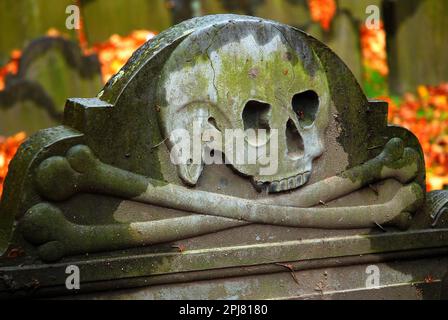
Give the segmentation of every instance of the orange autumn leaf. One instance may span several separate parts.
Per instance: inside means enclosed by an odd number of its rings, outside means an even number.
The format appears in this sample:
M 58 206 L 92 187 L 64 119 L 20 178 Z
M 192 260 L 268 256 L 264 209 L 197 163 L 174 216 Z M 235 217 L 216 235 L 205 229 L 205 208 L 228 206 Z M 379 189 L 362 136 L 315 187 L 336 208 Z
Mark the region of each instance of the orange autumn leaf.
M 427 275 L 424 280 L 425 283 L 429 284 L 434 282 L 435 280 L 433 276 L 431 275 Z
M 23 131 L 11 137 L 5 138 L 0 136 L 0 198 L 3 191 L 3 184 L 6 177 L 8 171 L 8 167 L 10 162 L 16 153 L 18 149 L 22 142 L 26 139 L 26 134 Z
M 389 72 L 387 61 L 386 40 L 386 32 L 385 32 L 383 23 L 381 20 L 379 29 L 369 29 L 364 23 L 361 27 L 361 46 L 363 62 L 364 66 L 368 68 L 378 72 L 383 76 L 387 76 Z
M 115 34 L 111 36 L 108 40 L 102 43 L 96 44 L 90 49 L 85 50 L 86 54 L 96 53 L 100 61 L 103 81 L 106 82 L 121 69 L 134 52 L 136 50 L 148 40 L 155 37 L 156 33 L 146 30 L 137 30 L 126 36 L 122 36 Z
M 418 86 L 416 95 L 409 93 L 405 94 L 401 100 L 397 103 L 387 97 L 380 97 L 389 102 L 389 122 L 405 127 L 414 133 L 418 138 L 422 147 L 426 163 L 428 191 L 441 189 L 448 184 L 448 83 L 443 83 L 437 86 L 426 86 L 422 85 Z
M 0 67 L 0 90 L 3 90 L 5 86 L 5 80 L 7 75 L 13 75 L 17 74 L 19 66 L 19 62 L 21 55 L 21 51 L 19 50 L 13 50 L 10 55 L 10 60 L 7 64 L 2 67 Z
M 308 4 L 310 11 L 312 20 L 320 24 L 324 30 L 329 31 L 331 23 L 336 12 L 337 6 L 335 0 L 308 0 Z

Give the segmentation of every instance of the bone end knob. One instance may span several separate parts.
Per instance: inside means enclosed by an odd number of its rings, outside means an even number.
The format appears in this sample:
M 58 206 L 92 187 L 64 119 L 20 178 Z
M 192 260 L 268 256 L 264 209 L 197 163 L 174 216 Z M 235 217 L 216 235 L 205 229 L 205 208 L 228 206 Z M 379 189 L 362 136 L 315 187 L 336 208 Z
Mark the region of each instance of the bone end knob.
M 52 157 L 43 161 L 38 167 L 36 171 L 36 185 L 40 194 L 48 199 L 56 201 L 63 201 L 68 199 L 77 192 L 79 184 L 77 172 L 73 170 L 66 158 L 62 157 Z

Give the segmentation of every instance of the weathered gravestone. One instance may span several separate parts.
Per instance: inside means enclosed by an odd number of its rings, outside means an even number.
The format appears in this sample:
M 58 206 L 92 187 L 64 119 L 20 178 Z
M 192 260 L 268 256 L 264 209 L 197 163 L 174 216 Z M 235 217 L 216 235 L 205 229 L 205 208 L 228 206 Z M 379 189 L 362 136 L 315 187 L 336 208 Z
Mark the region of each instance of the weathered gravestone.
M 448 58 L 448 21 L 446 17 L 448 10 L 448 2 L 433 0 L 415 0 L 401 1 L 385 0 L 383 11 L 385 15 L 385 25 L 387 37 L 387 52 L 390 69 L 390 89 L 395 94 L 403 94 L 407 92 L 415 92 L 419 85 L 438 85 L 448 81 L 448 66 L 446 62 Z
M 23 48 L 36 38 L 44 36 L 51 27 L 63 32 L 72 40 L 77 39 L 76 30 L 67 30 L 66 23 L 67 16 L 66 11 L 67 7 L 75 3 L 71 0 L 48 0 L 44 1 L 24 0 L 20 1 L 12 0 L 2 0 L 0 4 L 0 66 L 6 64 L 9 60 L 11 51 Z
M 82 16 L 84 20 L 86 38 L 91 46 L 108 40 L 112 34 L 118 34 L 124 36 L 135 30 L 143 29 L 155 32 L 159 32 L 171 26 L 174 19 L 170 15 L 168 7 L 169 2 L 162 0 L 132 0 L 134 1 L 120 0 L 111 1 L 105 0 L 80 0 Z M 103 23 L 106 21 L 113 21 L 113 23 Z
M 190 20 L 165 31 L 138 50 L 123 69 L 113 77 L 95 99 L 68 99 L 63 126 L 41 131 L 25 142 L 12 162 L 0 210 L 1 234 L 0 293 L 5 296 L 23 293 L 60 295 L 72 293 L 65 288 L 66 266 L 77 265 L 81 276 L 80 293 L 111 290 L 96 297 L 201 298 L 282 298 L 356 295 L 390 297 L 399 292 L 403 297 L 436 297 L 438 286 L 423 283 L 429 272 L 436 281 L 446 273 L 448 232 L 443 214 L 448 197 L 441 191 L 426 204 L 424 163 L 421 149 L 414 135 L 403 128 L 387 125 L 387 104 L 367 100 L 353 76 L 341 60 L 322 43 L 294 28 L 258 18 L 232 15 L 217 15 Z M 382 270 L 381 291 L 366 287 L 366 266 L 376 263 Z M 240 148 L 235 150 L 218 140 L 231 129 L 245 130 Z M 199 163 L 186 155 L 188 150 L 179 148 L 179 140 L 200 142 Z M 269 151 L 252 162 L 238 162 L 238 155 L 247 155 L 254 151 Z M 205 164 L 207 158 L 219 159 L 223 154 L 229 164 Z M 265 129 L 253 137 L 248 129 Z

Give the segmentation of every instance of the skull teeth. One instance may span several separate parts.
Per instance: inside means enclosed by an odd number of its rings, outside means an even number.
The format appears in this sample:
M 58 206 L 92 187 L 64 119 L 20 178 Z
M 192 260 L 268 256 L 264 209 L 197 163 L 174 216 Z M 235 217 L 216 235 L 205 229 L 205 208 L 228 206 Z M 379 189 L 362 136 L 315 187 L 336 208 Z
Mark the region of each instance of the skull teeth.
M 310 172 L 305 172 L 292 177 L 291 177 L 278 181 L 274 181 L 270 183 L 269 188 L 269 192 L 271 193 L 275 193 L 290 190 L 295 189 L 303 185 L 308 181 L 310 176 Z

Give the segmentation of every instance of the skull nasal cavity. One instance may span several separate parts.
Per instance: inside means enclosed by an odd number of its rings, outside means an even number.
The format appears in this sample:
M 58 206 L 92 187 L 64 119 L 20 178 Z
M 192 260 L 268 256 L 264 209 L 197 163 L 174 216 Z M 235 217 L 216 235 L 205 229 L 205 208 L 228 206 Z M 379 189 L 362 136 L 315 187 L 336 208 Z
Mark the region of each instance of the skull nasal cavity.
M 300 125 L 304 127 L 311 125 L 315 120 L 318 109 L 319 103 L 319 98 L 316 92 L 312 91 L 313 90 L 309 90 L 304 92 L 294 95 L 292 102 L 292 107 L 298 118 Z
M 293 119 L 289 119 L 287 123 L 286 130 L 286 137 L 288 156 L 291 158 L 296 159 L 302 157 L 304 153 L 304 143 L 302 138 L 295 124 L 292 120 Z
M 261 129 L 265 129 L 267 133 L 269 133 L 270 127 L 269 122 L 271 111 L 271 105 L 257 101 L 251 99 L 246 105 L 243 111 L 242 116 L 245 130 L 252 129 L 256 130 Z

